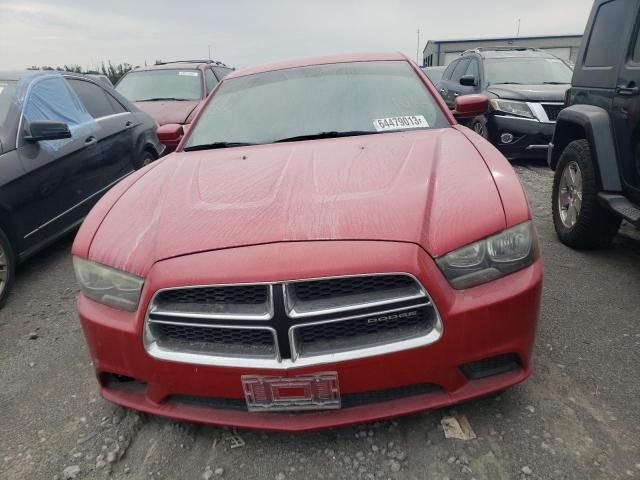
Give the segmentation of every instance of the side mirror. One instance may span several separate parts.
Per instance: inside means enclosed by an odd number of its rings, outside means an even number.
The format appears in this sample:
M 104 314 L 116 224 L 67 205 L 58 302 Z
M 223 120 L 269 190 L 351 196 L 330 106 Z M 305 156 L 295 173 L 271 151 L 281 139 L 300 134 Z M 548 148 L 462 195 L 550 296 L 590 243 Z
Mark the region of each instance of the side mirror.
M 67 124 L 62 122 L 47 120 L 36 120 L 28 123 L 28 130 L 29 134 L 25 136 L 25 140 L 33 142 L 52 140 L 66 139 L 72 137 L 71 133 Z
M 485 95 L 475 94 L 471 94 L 469 95 L 463 95 L 456 98 L 455 103 L 455 110 L 452 112 L 455 117 L 472 117 L 486 113 L 489 105 L 489 99 Z
M 184 130 L 182 125 L 178 124 L 166 124 L 161 126 L 157 130 L 157 135 L 160 142 L 165 145 L 177 145 L 180 141 L 184 135 Z
M 477 80 L 475 76 L 473 75 L 465 75 L 460 78 L 459 83 L 463 86 L 477 86 Z

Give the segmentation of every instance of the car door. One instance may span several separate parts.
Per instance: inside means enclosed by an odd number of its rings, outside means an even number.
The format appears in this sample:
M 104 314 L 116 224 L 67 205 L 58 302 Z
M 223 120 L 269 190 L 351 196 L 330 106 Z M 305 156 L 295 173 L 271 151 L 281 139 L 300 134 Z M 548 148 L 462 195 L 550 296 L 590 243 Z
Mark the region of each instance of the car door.
M 447 67 L 441 79 L 438 83 L 436 88 L 445 102 L 451 108 L 448 101 L 450 82 L 451 84 L 451 78 L 459 60 L 453 60 Z
M 631 198 L 640 203 L 640 20 L 639 7 L 636 3 L 633 8 L 637 19 L 631 34 L 628 42 L 627 55 L 619 70 L 618 79 L 613 100 L 612 117 L 619 155 L 619 166 L 625 191 Z M 607 6 L 611 9 L 619 8 L 621 12 L 626 12 L 623 0 L 618 0 Z
M 104 191 L 134 170 L 141 152 L 137 151 L 133 133 L 135 128 L 140 122 L 139 118 L 128 111 L 104 88 L 96 83 L 76 77 L 72 77 L 67 80 L 99 127 L 96 133 L 98 145 L 102 152 L 102 158 L 100 168 L 92 173 L 96 174 L 92 181 L 92 190 L 85 192 L 86 196 L 95 195 L 95 199 L 86 201 L 87 212 L 99 197 L 99 193 Z
M 24 170 L 23 187 L 30 193 L 16 209 L 17 229 L 25 251 L 78 224 L 83 215 L 78 214 L 83 202 L 97 187 L 96 179 L 103 163 L 102 152 L 97 140 L 98 127 L 73 90 L 69 86 L 62 75 L 55 74 L 35 79 L 27 91 L 23 105 L 17 144 L 17 153 Z M 67 123 L 72 136 L 68 139 L 35 142 L 27 140 L 30 122 L 37 120 L 50 120 Z
M 459 83 L 460 79 L 466 71 L 470 61 L 470 58 L 463 58 L 456 61 L 456 63 L 452 71 L 451 78 L 445 82 L 445 87 L 446 91 L 444 95 L 445 102 L 451 110 L 455 108 L 455 99 L 462 94 L 463 90 L 469 87 L 464 87 Z

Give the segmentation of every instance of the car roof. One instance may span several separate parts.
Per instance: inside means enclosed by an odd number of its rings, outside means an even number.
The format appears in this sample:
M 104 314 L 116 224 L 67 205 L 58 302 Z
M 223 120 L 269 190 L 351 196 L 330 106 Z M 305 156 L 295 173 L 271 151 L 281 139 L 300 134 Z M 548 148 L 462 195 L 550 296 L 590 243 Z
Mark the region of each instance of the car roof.
M 9 81 L 17 81 L 27 77 L 34 78 L 42 76 L 61 75 L 69 77 L 75 77 L 85 79 L 97 83 L 96 77 L 89 77 L 89 75 L 73 72 L 57 70 L 25 70 L 23 71 L 0 71 L 0 80 Z
M 480 55 L 483 59 L 512 58 L 529 58 L 533 57 L 544 58 L 553 58 L 553 55 L 543 51 L 534 49 L 498 49 L 494 50 L 486 49 L 487 50 L 472 51 L 468 53 Z
M 341 54 L 303 58 L 277 62 L 247 68 L 235 71 L 229 74 L 225 79 L 228 79 L 250 75 L 272 71 L 318 65 L 340 63 L 383 61 L 408 61 L 407 57 L 400 53 L 358 53 L 356 54 Z

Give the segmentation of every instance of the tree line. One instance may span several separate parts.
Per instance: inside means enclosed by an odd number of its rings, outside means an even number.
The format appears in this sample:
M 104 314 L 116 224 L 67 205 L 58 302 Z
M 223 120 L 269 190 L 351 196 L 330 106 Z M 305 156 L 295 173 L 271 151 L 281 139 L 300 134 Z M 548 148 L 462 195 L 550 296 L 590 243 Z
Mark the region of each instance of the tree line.
M 27 69 L 32 70 L 43 70 L 72 72 L 82 74 L 101 74 L 107 76 L 114 85 L 120 78 L 134 67 L 130 64 L 125 62 L 126 63 L 113 64 L 110 60 L 106 64 L 103 61 L 98 69 L 86 69 L 78 65 L 65 65 L 61 67 L 41 66 L 32 66 Z

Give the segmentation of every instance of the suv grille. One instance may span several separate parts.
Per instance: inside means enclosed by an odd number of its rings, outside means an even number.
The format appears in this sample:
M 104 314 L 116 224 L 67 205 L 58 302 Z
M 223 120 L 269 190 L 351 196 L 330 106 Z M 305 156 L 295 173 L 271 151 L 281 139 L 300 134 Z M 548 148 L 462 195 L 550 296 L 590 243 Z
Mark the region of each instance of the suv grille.
M 284 361 L 297 362 L 302 365 L 329 360 L 338 361 L 337 355 L 343 354 L 353 358 L 420 346 L 437 340 L 441 334 L 440 319 L 425 290 L 412 276 L 404 274 L 382 274 L 296 281 L 270 284 L 230 285 L 174 288 L 160 291 L 152 298 L 145 325 L 145 346 L 152 356 L 170 360 L 217 365 L 265 367 L 276 366 Z M 260 364 L 261 359 L 271 363 Z
M 544 104 L 543 102 L 542 106 L 546 113 L 550 121 L 556 121 L 559 114 L 561 110 L 565 108 L 563 104 Z

